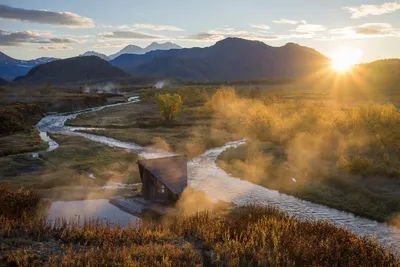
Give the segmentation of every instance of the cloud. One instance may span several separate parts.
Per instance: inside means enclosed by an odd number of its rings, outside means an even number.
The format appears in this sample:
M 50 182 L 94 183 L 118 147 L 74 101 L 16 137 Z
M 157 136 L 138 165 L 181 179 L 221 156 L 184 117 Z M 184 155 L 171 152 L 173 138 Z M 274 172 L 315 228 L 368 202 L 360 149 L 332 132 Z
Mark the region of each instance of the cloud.
M 394 2 L 388 2 L 390 3 L 386 3 L 379 5 L 362 5 L 358 7 L 344 7 L 344 9 L 352 14 L 351 18 L 359 18 L 371 15 L 380 15 L 390 13 L 392 13 L 400 9 L 400 3 Z
M 269 30 L 270 28 L 270 27 L 264 24 L 250 24 L 251 27 L 258 29 L 265 30 Z
M 196 34 L 195 34 L 184 37 L 181 38 L 184 39 L 193 40 L 206 41 L 214 41 L 219 40 L 224 38 L 222 35 L 210 33 L 208 32 L 201 32 Z
M 37 23 L 47 24 L 57 26 L 67 27 L 74 28 L 89 28 L 94 27 L 93 21 L 89 18 L 83 17 L 73 13 L 69 12 L 56 12 L 44 10 L 32 10 L 20 8 L 16 8 L 5 5 L 0 5 L 0 18 L 7 19 L 25 21 Z
M 146 24 L 135 24 L 134 23 L 133 28 L 138 29 L 143 29 L 159 31 L 185 31 L 184 29 L 174 26 L 164 25 Z M 126 25 L 124 25 L 122 26 L 128 27 L 130 27 Z
M 47 51 L 62 50 L 70 50 L 74 48 L 68 46 L 57 44 L 56 45 L 44 46 L 38 48 L 38 49 Z
M 288 24 L 295 25 L 299 23 L 299 21 L 297 21 L 286 19 L 282 19 L 278 20 L 273 20 L 274 23 L 281 24 Z
M 120 43 L 116 44 L 110 43 L 104 43 L 102 44 L 97 44 L 93 45 L 93 48 L 115 48 L 124 47 L 128 45 L 128 43 Z
M 0 46 L 19 46 L 25 43 L 31 43 L 48 44 L 52 43 L 59 44 L 70 43 L 68 44 L 75 43 L 79 43 L 78 41 L 70 38 L 61 38 L 55 37 L 49 34 L 42 34 L 35 32 L 30 31 L 12 32 L 8 32 L 0 29 Z
M 301 20 L 303 21 L 300 21 L 298 26 L 297 26 L 295 30 L 292 30 L 298 34 L 313 34 L 316 32 L 325 31 L 326 29 L 326 27 L 322 25 L 316 24 L 308 24 L 305 20 Z
M 338 29 L 333 29 L 330 31 L 331 33 L 339 36 L 339 38 L 346 38 L 350 39 L 355 38 L 378 37 L 391 36 L 399 36 L 399 30 L 393 28 L 391 24 L 385 23 L 367 23 L 361 25 L 355 26 L 351 26 Z
M 216 41 L 229 37 L 235 37 L 253 40 L 275 40 L 280 39 L 280 37 L 276 35 L 267 35 L 254 32 L 242 31 L 237 31 L 231 28 L 227 29 L 222 29 L 212 30 L 204 32 L 201 32 L 196 34 L 178 38 L 179 39 L 191 40 L 196 41 Z
M 163 37 L 158 35 L 154 35 L 146 33 L 134 31 L 114 31 L 112 32 L 104 32 L 97 35 L 100 37 L 106 38 L 121 39 L 141 39 L 145 40 L 148 39 L 162 39 Z
M 68 44 L 75 43 L 79 43 L 79 41 L 74 39 L 66 38 L 49 38 L 51 39 L 46 39 L 37 41 L 37 43 L 54 43 L 63 44 L 70 43 Z

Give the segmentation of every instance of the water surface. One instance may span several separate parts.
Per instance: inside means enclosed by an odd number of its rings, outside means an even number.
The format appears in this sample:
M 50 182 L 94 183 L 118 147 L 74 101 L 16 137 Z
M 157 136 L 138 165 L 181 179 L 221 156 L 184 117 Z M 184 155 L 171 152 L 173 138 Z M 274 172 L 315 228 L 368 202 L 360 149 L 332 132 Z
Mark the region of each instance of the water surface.
M 137 224 L 140 222 L 140 218 L 132 215 L 121 210 L 115 206 L 109 203 L 108 199 L 99 199 L 95 200 L 66 201 L 58 201 L 52 202 L 48 212 L 48 221 L 53 222 L 58 218 L 64 218 L 68 220 L 79 220 L 81 226 L 85 219 L 101 219 L 105 221 L 111 221 L 122 226 L 126 226 L 128 223 L 133 224 Z

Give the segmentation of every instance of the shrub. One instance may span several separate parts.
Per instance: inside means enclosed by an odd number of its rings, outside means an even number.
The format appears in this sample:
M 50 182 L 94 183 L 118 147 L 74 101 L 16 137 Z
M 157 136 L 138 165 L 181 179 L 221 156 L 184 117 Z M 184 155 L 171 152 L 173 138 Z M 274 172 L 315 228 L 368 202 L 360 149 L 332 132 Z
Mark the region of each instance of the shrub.
M 161 114 L 164 118 L 166 120 L 170 121 L 181 111 L 181 107 L 183 103 L 183 102 L 180 95 L 176 94 L 162 94 L 158 96 L 158 102 Z
M 0 216 L 4 216 L 8 218 L 19 219 L 29 217 L 36 216 L 43 203 L 40 200 L 40 198 L 34 191 L 21 189 L 17 191 L 13 191 L 5 185 L 0 184 Z

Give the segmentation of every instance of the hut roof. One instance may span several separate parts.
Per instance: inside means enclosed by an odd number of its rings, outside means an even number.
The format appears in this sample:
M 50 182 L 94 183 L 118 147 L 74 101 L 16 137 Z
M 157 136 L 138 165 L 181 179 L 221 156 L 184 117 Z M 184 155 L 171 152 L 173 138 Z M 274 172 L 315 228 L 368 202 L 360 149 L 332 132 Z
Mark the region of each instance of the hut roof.
M 179 194 L 186 188 L 187 184 L 187 156 L 182 155 L 175 156 L 162 158 L 142 160 L 138 161 L 139 166 L 141 166 L 151 173 L 163 184 L 171 191 L 175 194 Z

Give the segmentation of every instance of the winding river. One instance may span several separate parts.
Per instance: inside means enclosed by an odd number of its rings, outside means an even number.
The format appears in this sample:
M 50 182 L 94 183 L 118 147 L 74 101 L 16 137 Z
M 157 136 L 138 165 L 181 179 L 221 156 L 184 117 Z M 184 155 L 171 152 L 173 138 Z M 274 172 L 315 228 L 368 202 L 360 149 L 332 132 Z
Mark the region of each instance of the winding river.
M 245 143 L 245 140 L 230 142 L 221 147 L 211 149 L 188 162 L 188 183 L 195 189 L 205 191 L 208 197 L 215 201 L 220 200 L 233 202 L 238 205 L 259 204 L 264 204 L 273 205 L 300 219 L 307 219 L 328 220 L 359 235 L 367 235 L 376 238 L 381 244 L 392 247 L 395 251 L 400 252 L 400 230 L 389 225 L 353 215 L 353 214 L 341 211 L 286 195 L 231 176 L 216 165 L 216 161 L 219 155 L 226 149 L 239 146 Z M 86 133 L 78 132 L 81 130 L 91 128 L 66 126 L 65 122 L 83 113 L 98 111 L 105 108 L 114 106 L 132 104 L 139 101 L 138 97 L 133 97 L 127 102 L 103 106 L 67 114 L 63 114 L 49 115 L 43 118 L 37 125 L 43 139 L 49 143 L 49 150 L 53 150 L 57 148 L 57 143 L 48 137 L 47 133 L 53 133 L 80 136 L 112 147 L 116 147 L 128 150 L 138 154 L 145 158 L 155 158 L 168 156 L 173 154 L 161 150 L 145 148 L 131 142 L 125 142 L 117 140 L 113 138 Z

